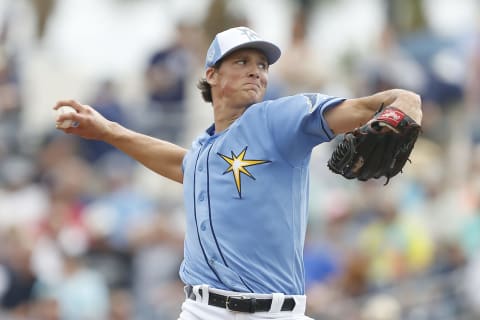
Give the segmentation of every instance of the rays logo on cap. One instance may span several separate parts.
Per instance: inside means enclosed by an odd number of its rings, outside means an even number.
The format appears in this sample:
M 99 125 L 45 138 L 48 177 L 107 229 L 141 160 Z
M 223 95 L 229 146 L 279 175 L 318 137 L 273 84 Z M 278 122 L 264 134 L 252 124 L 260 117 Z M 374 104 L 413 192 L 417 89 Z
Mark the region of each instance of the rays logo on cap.
M 238 29 L 242 35 L 245 35 L 250 41 L 254 41 L 260 39 L 260 37 L 252 30 L 248 28 L 244 27 L 239 27 Z

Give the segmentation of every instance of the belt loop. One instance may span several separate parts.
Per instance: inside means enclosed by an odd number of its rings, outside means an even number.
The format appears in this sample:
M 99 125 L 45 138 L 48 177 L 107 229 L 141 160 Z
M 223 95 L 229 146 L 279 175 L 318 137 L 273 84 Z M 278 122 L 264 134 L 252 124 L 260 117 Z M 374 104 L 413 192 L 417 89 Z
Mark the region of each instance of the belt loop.
M 273 313 L 277 313 L 280 312 L 285 298 L 284 294 L 280 293 L 273 293 L 272 296 L 272 303 L 269 312 Z
M 294 309 L 291 311 L 294 313 L 305 313 L 306 309 L 306 296 L 304 295 L 297 295 L 295 297 L 294 295 L 295 305 Z
M 202 293 L 201 298 L 202 298 L 201 302 L 205 304 L 208 304 L 209 302 L 209 285 L 205 285 L 205 284 L 200 286 L 202 291 L 201 291 Z
M 192 287 L 188 285 L 185 285 L 184 288 L 184 293 L 186 297 L 187 300 L 190 296 L 190 292 L 191 294 Z
M 197 285 L 193 286 L 193 292 L 195 297 L 195 301 L 200 302 L 202 302 L 201 301 L 203 294 L 203 290 L 199 290 L 201 289 L 201 287 L 200 285 Z

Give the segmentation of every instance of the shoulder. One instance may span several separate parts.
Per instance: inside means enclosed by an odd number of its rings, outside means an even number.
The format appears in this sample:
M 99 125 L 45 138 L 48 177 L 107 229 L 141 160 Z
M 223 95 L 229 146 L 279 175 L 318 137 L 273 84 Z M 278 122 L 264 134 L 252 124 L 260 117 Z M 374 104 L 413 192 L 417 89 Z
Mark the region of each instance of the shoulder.
M 292 95 L 279 98 L 272 100 L 268 100 L 264 101 L 254 104 L 248 108 L 245 112 L 243 116 L 250 116 L 257 115 L 260 113 L 272 113 L 270 112 L 278 113 L 283 111 L 287 113 L 292 112 L 299 112 L 299 110 L 313 110 L 316 106 L 321 105 L 326 102 L 334 98 L 328 95 L 317 93 L 301 93 Z
M 253 113 L 264 112 L 267 110 L 277 109 L 277 112 L 279 108 L 285 109 L 288 107 L 297 106 L 306 104 L 307 100 L 301 94 L 297 95 L 287 96 L 271 100 L 267 100 L 257 103 L 253 105 L 247 109 L 246 113 Z
M 272 106 L 288 104 L 291 105 L 293 102 L 294 104 L 303 103 L 305 100 L 305 96 L 304 98 L 303 94 L 295 94 L 297 95 L 292 95 L 279 98 L 272 100 L 266 101 L 267 104 Z
M 267 104 L 274 106 L 285 105 L 305 106 L 303 105 L 311 106 L 315 106 L 323 103 L 335 97 L 328 95 L 320 93 L 310 93 L 300 93 L 293 95 L 280 98 L 273 100 L 267 101 L 266 100 Z

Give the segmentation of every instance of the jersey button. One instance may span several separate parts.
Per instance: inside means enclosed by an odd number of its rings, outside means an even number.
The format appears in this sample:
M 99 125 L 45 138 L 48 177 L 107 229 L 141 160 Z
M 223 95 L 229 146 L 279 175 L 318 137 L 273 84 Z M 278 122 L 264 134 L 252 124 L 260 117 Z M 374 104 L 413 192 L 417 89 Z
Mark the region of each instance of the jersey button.
M 203 232 L 204 231 L 207 229 L 207 223 L 208 223 L 206 220 L 202 222 L 200 226 L 200 228 Z
M 198 196 L 199 201 L 204 201 L 205 197 L 205 193 L 203 190 L 201 193 L 200 191 L 199 198 Z
M 197 169 L 198 169 L 198 171 L 202 172 L 204 167 L 202 167 L 204 166 L 200 164 Z

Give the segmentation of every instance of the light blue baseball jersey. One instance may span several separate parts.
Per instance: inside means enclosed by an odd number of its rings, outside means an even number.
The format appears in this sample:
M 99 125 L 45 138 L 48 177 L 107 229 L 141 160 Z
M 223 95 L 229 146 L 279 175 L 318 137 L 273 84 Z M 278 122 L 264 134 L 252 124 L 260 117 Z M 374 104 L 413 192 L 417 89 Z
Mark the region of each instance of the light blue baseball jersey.
M 207 284 L 216 288 L 233 291 L 263 293 L 280 292 L 286 294 L 304 294 L 304 276 L 303 253 L 308 211 L 309 163 L 313 147 L 334 137 L 323 116 L 324 111 L 340 103 L 345 99 L 318 94 L 300 94 L 252 105 L 227 129 L 215 135 L 213 126 L 195 141 L 183 161 L 184 179 L 184 194 L 187 225 L 184 249 L 184 260 L 180 268 L 180 276 L 184 283 L 192 285 Z

